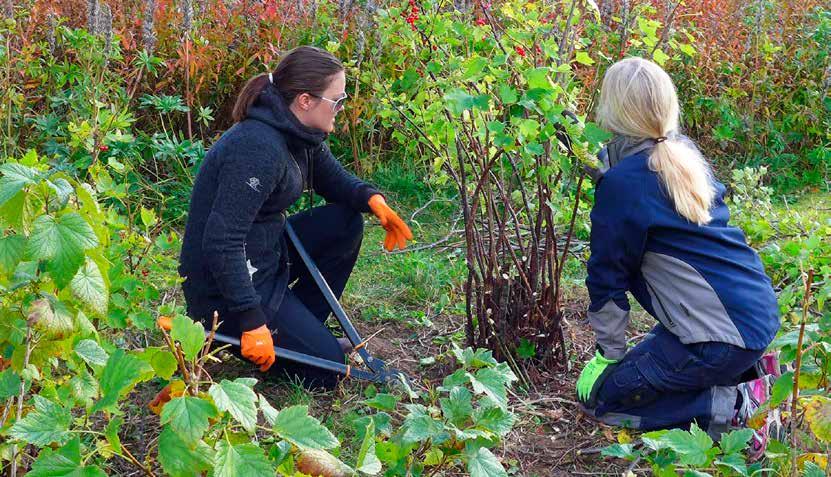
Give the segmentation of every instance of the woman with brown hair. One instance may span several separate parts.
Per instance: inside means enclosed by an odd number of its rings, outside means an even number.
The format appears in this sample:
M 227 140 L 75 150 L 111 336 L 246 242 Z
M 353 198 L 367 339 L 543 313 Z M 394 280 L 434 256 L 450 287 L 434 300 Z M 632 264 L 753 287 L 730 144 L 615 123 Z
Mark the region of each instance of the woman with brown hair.
M 405 223 L 387 205 L 381 193 L 345 170 L 334 157 L 325 142 L 346 99 L 344 66 L 327 51 L 303 45 L 288 52 L 273 72 L 251 78 L 240 93 L 233 111 L 234 124 L 209 150 L 195 180 L 179 266 L 189 316 L 208 324 L 216 310 L 221 320 L 220 333 L 241 338 L 240 354 L 267 372 L 275 362 L 273 333 L 281 347 L 343 363 L 345 351 L 324 324 L 330 310 L 293 246 L 286 240 L 285 225 L 288 220 L 334 292 L 339 298 L 358 256 L 363 234 L 362 212 L 373 212 L 387 231 L 385 249 L 403 248 L 413 236 Z M 316 384 L 332 385 L 335 377 L 317 369 L 288 363 L 278 363 L 279 369 Z M 309 189 L 310 205 L 316 192 L 328 203 L 288 217 L 285 211 L 301 197 L 304 189 Z

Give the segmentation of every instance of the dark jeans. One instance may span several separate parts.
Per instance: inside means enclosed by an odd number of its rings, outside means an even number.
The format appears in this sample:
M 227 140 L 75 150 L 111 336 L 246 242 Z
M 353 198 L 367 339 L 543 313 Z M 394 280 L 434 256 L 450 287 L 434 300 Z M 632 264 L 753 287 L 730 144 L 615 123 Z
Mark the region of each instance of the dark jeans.
M 658 325 L 637 345 L 631 349 L 605 378 L 598 392 L 597 405 L 591 412 L 606 424 L 624 426 L 642 430 L 673 428 L 689 429 L 690 423 L 695 422 L 715 438 L 728 429 L 732 420 L 737 394 L 735 385 L 743 381 L 743 376 L 763 354 L 764 350 L 748 350 L 729 344 L 714 342 L 684 344 L 662 325 Z

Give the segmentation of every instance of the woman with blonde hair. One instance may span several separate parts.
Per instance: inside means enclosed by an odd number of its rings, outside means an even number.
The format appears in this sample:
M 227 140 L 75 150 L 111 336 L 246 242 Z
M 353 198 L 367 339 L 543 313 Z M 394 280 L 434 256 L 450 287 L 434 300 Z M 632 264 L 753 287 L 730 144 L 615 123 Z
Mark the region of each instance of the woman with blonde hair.
M 597 114 L 599 123 L 615 135 L 600 155 L 607 169 L 597 185 L 592 213 L 591 250 L 586 283 L 592 300 L 587 317 L 596 334 L 597 349 L 594 358 L 585 366 L 577 383 L 577 394 L 588 413 L 604 422 L 645 430 L 676 427 L 688 428 L 694 421 L 715 438 L 733 426 L 742 426 L 767 397 L 772 377 L 780 371 L 774 357 L 762 355 L 780 327 L 776 297 L 758 256 L 747 244 L 741 230 L 728 224 L 729 213 L 723 198 L 726 188 L 713 178 L 710 167 L 693 142 L 679 133 L 679 106 L 675 88 L 668 74 L 654 62 L 630 57 L 611 66 L 604 76 Z M 627 352 L 625 332 L 629 319 L 628 291 L 660 323 L 637 345 Z M 774 423 L 769 422 L 753 437 L 752 457 L 761 457 Z

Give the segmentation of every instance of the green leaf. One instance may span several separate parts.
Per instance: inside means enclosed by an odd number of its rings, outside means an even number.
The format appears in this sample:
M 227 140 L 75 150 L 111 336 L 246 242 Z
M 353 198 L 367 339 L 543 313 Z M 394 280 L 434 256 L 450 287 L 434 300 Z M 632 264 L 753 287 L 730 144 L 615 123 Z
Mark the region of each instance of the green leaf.
M 140 213 L 141 218 L 143 225 L 148 229 L 154 226 L 157 222 L 157 217 L 155 211 L 151 209 L 147 209 L 141 206 Z
M 4 237 L 0 237 L 0 272 L 11 274 L 17 265 L 23 257 L 26 245 L 26 240 L 25 236 L 19 235 L 11 235 Z
M 816 464 L 812 462 L 805 462 L 803 470 L 803 477 L 825 477 L 826 475 L 825 471 L 821 467 Z
M 201 323 L 195 321 L 183 315 L 176 315 L 173 320 L 171 333 L 171 337 L 175 340 L 180 342 L 185 356 L 188 360 L 193 360 L 197 355 L 203 346 L 205 339 L 204 329 Z
M 116 416 L 111 418 L 105 429 L 105 436 L 108 442 L 115 452 L 121 454 L 121 443 L 119 435 L 121 425 L 124 423 L 123 418 L 119 416 Z
M 536 345 L 532 342 L 525 338 L 521 338 L 519 346 L 516 349 L 517 353 L 521 358 L 525 359 L 529 359 L 533 358 L 536 354 Z M 535 151 L 539 154 L 542 152 Z
M 739 454 L 729 454 L 731 455 L 726 455 L 721 458 L 714 461 L 715 465 L 725 466 L 731 469 L 739 474 L 744 476 L 748 475 L 747 465 L 744 458 Z
M 660 49 L 656 49 L 653 54 L 653 58 L 655 62 L 662 66 L 664 66 L 666 62 L 670 57 L 661 50 Z
M 713 440 L 704 432 L 697 425 L 693 424 L 689 432 L 678 429 L 671 430 L 663 437 L 669 446 L 680 455 L 681 462 L 685 464 L 698 466 L 705 465 L 709 460 L 713 444 Z
M 515 420 L 514 414 L 507 410 L 497 407 L 491 407 L 481 408 L 476 409 L 473 419 L 476 426 L 490 431 L 500 436 L 504 436 L 510 431 L 514 424 Z
M 679 44 L 679 50 L 686 55 L 690 57 L 694 56 L 696 52 L 693 46 L 689 44 L 684 43 L 680 43 L 682 44 Z
M 54 208 L 54 210 L 64 209 L 74 189 L 72 185 L 64 178 L 59 178 L 55 180 L 47 180 L 46 183 L 53 191 L 58 200 Z
M 467 373 L 473 387 L 474 393 L 480 394 L 484 393 L 503 409 L 507 408 L 507 389 L 511 382 L 517 379 L 508 366 L 504 362 L 495 368 L 486 368 L 478 370 L 475 375 Z
M 588 66 L 592 66 L 595 62 L 589 55 L 586 51 L 577 51 L 575 55 L 575 60 L 579 63 Z
M 18 395 L 20 391 L 21 380 L 18 374 L 14 372 L 10 367 L 0 372 L 0 401 L 3 401 L 10 397 Z
M 209 392 L 219 410 L 224 412 L 228 412 L 250 433 L 254 433 L 257 419 L 257 396 L 251 388 L 242 383 L 223 380 L 219 383 L 215 383 L 210 387 Z
M 301 448 L 320 449 L 329 449 L 339 446 L 339 441 L 332 433 L 315 418 L 308 415 L 308 405 L 296 405 L 281 410 L 276 419 L 273 429 L 278 436 Z
M 551 81 L 549 77 L 549 68 L 541 67 L 526 71 L 526 79 L 528 83 L 528 89 L 538 89 L 548 91 L 553 90 Z
M 96 466 L 84 466 L 81 462 L 80 441 L 76 436 L 60 448 L 56 450 L 49 448 L 43 449 L 33 464 L 31 470 L 25 474 L 29 477 L 106 477 L 106 475 L 101 469 Z
M 376 395 L 372 398 L 363 402 L 368 406 L 377 409 L 387 411 L 394 411 L 399 398 L 391 394 L 380 393 Z
M 246 377 L 239 377 L 235 379 L 234 378 L 234 382 L 245 385 L 253 390 L 254 387 L 258 381 L 256 378 Z
M 22 440 L 39 447 L 45 446 L 54 442 L 61 444 L 67 441 L 71 435 L 69 431 L 69 427 L 72 418 L 68 410 L 53 402 L 39 395 L 33 397 L 35 408 L 27 414 L 11 428 L 10 434 L 13 438 Z
M 166 426 L 159 437 L 158 448 L 158 460 L 165 472 L 172 477 L 197 477 L 201 475 L 212 467 L 213 450 L 200 440 L 193 449 L 184 442 L 170 427 Z
M 88 258 L 80 269 L 70 283 L 70 288 L 75 296 L 90 306 L 93 310 L 102 315 L 106 314 L 108 305 L 109 291 L 104 278 L 97 264 L 92 260 Z
M 267 400 L 262 394 L 258 394 L 260 408 L 266 420 L 272 427 L 275 423 L 279 413 Z
M 464 71 L 461 79 L 468 80 L 476 79 L 481 76 L 490 61 L 486 58 L 476 56 L 468 58 L 463 64 Z
M 99 388 L 97 380 L 84 369 L 80 374 L 71 378 L 69 383 L 72 394 L 75 398 L 85 403 L 89 408 L 92 404 L 92 401 L 97 397 Z
M 712 474 L 707 473 L 692 469 L 688 469 L 684 471 L 683 477 L 713 477 Z M 672 474 L 673 476 L 677 475 L 677 474 L 673 469 Z
M 460 89 L 454 89 L 445 95 L 444 100 L 452 114 L 459 115 L 466 110 L 472 109 L 474 102 L 474 97 Z
M 185 396 L 174 398 L 164 406 L 160 417 L 162 424 L 170 424 L 170 428 L 180 436 L 188 445 L 193 446 L 200 440 L 209 426 L 208 419 L 217 416 L 217 410 L 211 403 L 200 398 Z
M 100 377 L 100 386 L 102 397 L 94 406 L 92 412 L 106 409 L 117 403 L 118 399 L 125 394 L 151 369 L 149 365 L 133 355 L 128 354 L 123 350 L 119 348 L 111 354 Z
M 0 177 L 0 205 L 4 204 L 18 193 L 27 185 L 34 184 L 37 179 L 39 174 L 37 170 L 18 164 L 12 163 L 0 164 L 0 173 L 2 173 L 2 177 Z
M 633 444 L 613 444 L 613 445 L 606 447 L 601 450 L 601 455 L 605 457 L 612 457 L 630 460 L 634 459 L 636 455 Z
M 375 452 L 375 434 L 374 423 L 371 419 L 365 430 L 365 434 L 358 455 L 356 467 L 359 472 L 369 475 L 377 475 L 382 469 L 382 465 Z
M 596 124 L 592 122 L 587 122 L 584 129 L 583 134 L 589 142 L 598 145 L 607 141 L 612 137 L 612 134 L 604 129 L 603 129 Z
M 744 449 L 747 443 L 753 435 L 753 430 L 749 428 L 744 428 L 726 433 L 722 433 L 719 445 L 724 455 L 728 455 L 737 453 Z
M 26 254 L 33 259 L 48 260 L 47 269 L 59 288 L 65 288 L 84 262 L 84 250 L 96 247 L 99 241 L 93 230 L 79 214 L 73 212 L 56 218 L 49 215 L 42 215 L 35 219 L 31 236 L 27 245 Z
M 156 375 L 168 381 L 178 368 L 178 364 L 173 354 L 166 349 L 157 347 L 149 347 L 136 356 L 150 365 Z
M 506 84 L 500 84 L 498 90 L 500 99 L 504 104 L 508 105 L 516 103 L 518 99 L 517 93 L 515 89 Z
M 777 378 L 772 388 L 770 398 L 770 408 L 774 408 L 786 400 L 791 394 L 793 387 L 794 372 L 786 372 Z
M 106 352 L 96 341 L 89 339 L 84 339 L 77 343 L 74 348 L 75 353 L 85 361 L 91 365 L 103 366 L 107 364 L 109 356 Z
M 454 344 L 452 351 L 453 354 L 461 366 L 466 369 L 471 368 L 477 369 L 484 367 L 495 366 L 499 364 L 493 357 L 491 351 L 486 349 L 478 349 L 474 351 L 472 348 L 468 347 L 463 350 Z
M 252 476 L 250 477 L 264 476 L 273 477 L 275 473 L 261 448 L 250 442 L 234 445 L 223 439 L 218 442 L 217 447 L 217 451 L 214 458 L 214 476 L 221 477 Z
M 26 208 L 27 201 L 29 200 L 27 195 L 23 191 L 19 192 L 6 202 L 0 206 L 0 222 L 5 221 L 6 224 L 17 230 L 22 230 L 23 226 L 23 215 Z
M 440 404 L 444 417 L 450 422 L 455 425 L 460 426 L 470 417 L 473 412 L 472 399 L 472 395 L 468 389 L 460 386 L 456 386 L 451 389 L 448 398 L 440 398 Z
M 403 424 L 404 432 L 402 438 L 405 442 L 410 443 L 423 442 L 439 435 L 444 429 L 443 423 L 432 417 L 424 406 L 419 404 L 410 404 L 406 406 L 410 412 L 406 417 Z
M 467 469 L 470 477 L 508 477 L 507 473 L 498 459 L 490 450 L 484 447 L 479 447 L 473 454 L 468 456 Z

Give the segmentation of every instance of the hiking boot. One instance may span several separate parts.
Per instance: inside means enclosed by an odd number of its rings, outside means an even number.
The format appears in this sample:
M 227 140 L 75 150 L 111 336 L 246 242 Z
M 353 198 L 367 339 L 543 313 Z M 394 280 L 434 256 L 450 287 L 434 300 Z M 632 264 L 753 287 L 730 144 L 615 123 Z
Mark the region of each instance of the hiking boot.
M 761 378 L 765 376 L 770 375 L 777 379 L 783 372 L 783 367 L 780 363 L 778 357 L 778 352 L 771 352 L 762 356 L 754 365 L 754 369 L 756 373 L 757 377 Z
M 737 385 L 737 390 L 741 399 L 741 403 L 735 414 L 733 425 L 737 427 L 749 427 L 748 424 L 751 419 L 758 410 L 762 403 L 766 402 L 770 398 L 771 380 L 772 376 L 766 376 L 754 380 Z M 750 461 L 755 461 L 763 457 L 768 441 L 770 433 L 770 415 L 765 417 L 765 423 L 758 429 L 753 429 L 753 435 L 749 443 L 748 454 Z

